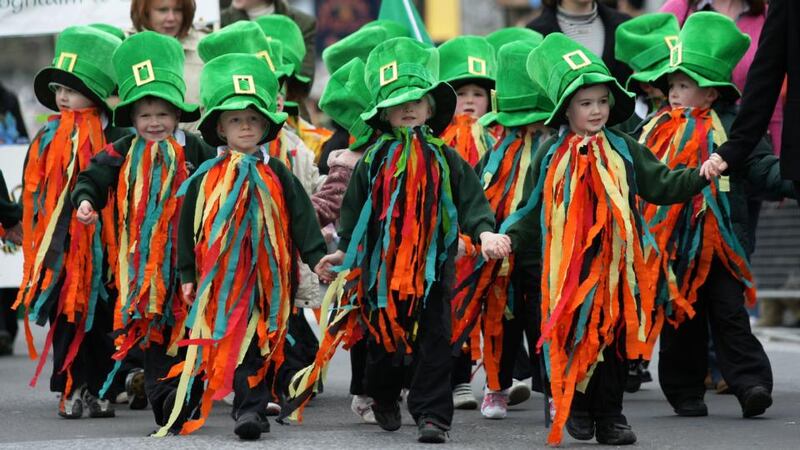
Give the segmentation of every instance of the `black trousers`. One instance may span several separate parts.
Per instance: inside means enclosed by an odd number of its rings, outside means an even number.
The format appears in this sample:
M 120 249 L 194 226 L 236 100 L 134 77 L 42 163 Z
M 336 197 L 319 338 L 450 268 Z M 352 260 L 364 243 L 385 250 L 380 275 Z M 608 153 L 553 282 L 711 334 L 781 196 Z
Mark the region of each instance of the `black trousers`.
M 111 357 L 115 351 L 114 343 L 111 334 L 113 326 L 113 302 L 111 298 L 108 302 L 98 299 L 91 330 L 86 332 L 69 371 L 72 381 L 71 389 L 74 393 L 84 384 L 92 395 L 98 396 L 107 376 L 113 368 L 114 362 Z M 70 350 L 70 346 L 79 330 L 78 326 L 74 323 L 69 323 L 64 315 L 56 316 L 56 307 L 54 304 L 50 317 L 51 327 L 55 327 L 52 343 L 53 359 L 53 369 L 50 379 L 50 391 L 64 393 L 67 387 L 68 373 L 61 370 Z M 114 398 L 118 392 L 111 389 L 106 394 L 106 398 Z M 53 291 L 53 295 L 58 295 L 62 284 L 61 281 Z
M 503 316 L 503 344 L 499 372 L 500 388 L 506 389 L 512 386 L 513 378 L 522 379 L 531 377 L 533 390 L 543 393 L 544 385 L 541 368 L 542 364 L 541 355 L 535 351 L 538 340 L 541 334 L 541 314 L 540 310 L 541 298 L 540 282 L 541 270 L 539 265 L 533 265 L 529 267 L 516 266 L 511 276 L 511 283 L 514 295 L 513 302 L 513 318 L 509 320 Z M 530 353 L 526 352 L 522 342 L 523 335 L 527 340 Z
M 350 395 L 365 395 L 365 378 L 367 359 L 367 338 L 364 337 L 350 348 L 350 360 L 351 372 Z
M 17 312 L 11 308 L 15 301 L 18 292 L 18 288 L 0 288 L 0 330 L 4 330 L 8 332 L 11 337 L 12 343 L 15 339 L 18 331 L 18 323 Z
M 264 359 L 261 355 L 259 350 L 257 337 L 254 337 L 240 365 L 235 369 L 233 385 L 234 391 L 234 400 L 232 412 L 232 416 L 235 420 L 245 413 L 254 412 L 265 418 L 266 409 L 267 405 L 271 398 L 268 384 L 264 382 L 258 383 L 251 387 L 247 378 L 256 375 L 259 370 L 264 366 Z
M 282 402 L 288 395 L 288 387 L 293 376 L 300 370 L 312 364 L 319 349 L 319 342 L 304 314 L 304 308 L 296 308 L 288 317 L 288 336 L 284 348 L 284 362 L 276 373 L 271 369 L 265 379 L 268 390 L 274 385 L 278 399 L 274 399 L 270 392 L 270 401 Z M 322 386 L 320 382 L 320 391 Z
M 457 357 L 453 357 L 453 368 L 451 376 L 451 388 L 455 388 L 457 385 L 470 383 L 472 371 L 472 363 L 471 354 L 468 348 L 462 351 Z
M 623 396 L 627 377 L 627 363 L 624 350 L 624 335 L 620 336 L 614 343 L 603 351 L 604 361 L 598 363 L 584 393 L 576 391 L 572 403 L 570 415 L 577 417 L 589 417 L 600 423 L 606 422 L 613 423 L 627 423 L 622 411 Z
M 366 392 L 378 404 L 396 402 L 404 385 L 406 374 L 410 372 L 410 389 L 407 400 L 409 411 L 417 424 L 423 419 L 428 419 L 445 428 L 449 428 L 452 422 L 453 410 L 451 383 L 452 360 L 450 343 L 451 321 L 450 304 L 439 285 L 435 285 L 431 289 L 426 305 L 421 312 L 418 335 L 413 350 L 413 360 L 410 365 L 406 365 L 403 359 L 387 352 L 382 344 L 377 342 L 370 334 L 367 343 Z
M 763 386 L 771 391 L 773 382 L 770 362 L 761 344 L 752 333 L 747 312 L 744 305 L 743 285 L 728 272 L 719 260 L 714 259 L 707 280 L 698 293 L 698 298 L 694 306 L 696 313 L 695 317 L 683 323 L 677 330 L 666 323 L 662 331 L 659 358 L 659 380 L 663 391 L 671 405 L 675 407 L 688 399 L 702 399 L 705 392 L 704 380 L 708 369 L 708 353 L 709 327 L 713 337 L 719 369 L 733 393 L 739 396 L 748 388 L 758 385 Z

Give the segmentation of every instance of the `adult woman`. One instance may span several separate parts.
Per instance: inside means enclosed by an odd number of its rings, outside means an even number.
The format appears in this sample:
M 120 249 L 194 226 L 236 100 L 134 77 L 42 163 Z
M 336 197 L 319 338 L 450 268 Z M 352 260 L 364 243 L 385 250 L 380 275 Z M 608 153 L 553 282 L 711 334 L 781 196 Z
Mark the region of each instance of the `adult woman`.
M 203 64 L 197 53 L 197 43 L 204 35 L 192 27 L 196 5 L 195 0 L 132 0 L 130 13 L 133 24 L 136 31 L 150 30 L 177 38 L 181 43 L 185 53 L 184 74 L 186 89 L 185 102 L 192 104 L 199 104 L 199 79 Z

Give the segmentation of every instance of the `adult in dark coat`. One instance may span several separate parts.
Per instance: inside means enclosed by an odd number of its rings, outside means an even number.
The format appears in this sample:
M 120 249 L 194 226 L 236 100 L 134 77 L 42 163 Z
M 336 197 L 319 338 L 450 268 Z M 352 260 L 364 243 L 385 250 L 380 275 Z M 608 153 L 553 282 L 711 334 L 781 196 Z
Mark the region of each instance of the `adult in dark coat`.
M 742 165 L 765 133 L 783 84 L 784 77 L 788 75 L 787 93 L 782 131 L 781 176 L 794 182 L 796 191 L 800 186 L 800 129 L 797 125 L 800 121 L 800 26 L 800 2 L 785 0 L 772 0 L 769 5 L 768 14 L 760 37 L 759 46 L 748 74 L 738 115 L 731 128 L 728 139 L 702 168 L 703 175 L 717 175 L 729 167 L 736 168 Z
M 631 73 L 630 69 L 624 64 L 616 60 L 614 53 L 615 45 L 615 33 L 618 26 L 631 18 L 628 15 L 621 13 L 599 1 L 593 0 L 597 7 L 598 18 L 602 23 L 604 30 L 604 43 L 601 57 L 613 76 L 624 86 Z M 571 7 L 573 3 L 578 6 L 584 3 L 592 3 L 592 1 L 584 0 L 544 0 L 541 14 L 536 18 L 527 24 L 527 27 L 545 36 L 554 32 L 563 32 L 558 23 L 557 10 L 559 5 L 563 8 Z

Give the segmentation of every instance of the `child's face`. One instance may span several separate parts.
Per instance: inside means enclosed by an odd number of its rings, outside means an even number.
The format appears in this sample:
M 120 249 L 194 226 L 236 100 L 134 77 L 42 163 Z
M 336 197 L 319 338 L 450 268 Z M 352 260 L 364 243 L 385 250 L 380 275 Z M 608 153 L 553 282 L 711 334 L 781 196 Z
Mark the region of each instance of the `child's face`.
M 276 111 L 279 112 L 283 112 L 285 104 L 285 98 L 283 93 L 279 92 L 276 97 Z
M 132 116 L 132 121 L 137 132 L 144 140 L 157 142 L 164 140 L 175 133 L 179 119 L 179 113 L 171 104 L 159 98 L 148 97 L 137 101 L 134 105 Z
M 392 128 L 423 126 L 432 115 L 431 106 L 426 96 L 421 99 L 407 102 L 387 108 L 386 112 L 387 120 Z
M 55 97 L 56 104 L 59 110 L 60 111 L 85 109 L 95 107 L 93 101 L 79 92 L 63 85 L 56 84 Z
M 589 87 L 580 89 L 571 97 L 566 113 L 571 130 L 577 134 L 586 135 L 592 135 L 602 130 L 608 120 L 610 111 L 609 90 L 603 83 Z
M 669 75 L 669 103 L 672 108 L 688 107 L 701 108 L 706 109 L 711 107 L 713 103 L 718 97 L 718 91 L 713 88 L 701 88 L 695 81 L 685 74 L 681 72 L 676 72 Z
M 489 105 L 489 96 L 484 88 L 474 83 L 470 83 L 462 86 L 456 91 L 457 95 L 456 114 L 467 114 L 474 118 L 479 118 L 487 113 Z
M 262 138 L 267 130 L 267 119 L 259 112 L 253 109 L 248 109 L 243 110 L 231 111 L 224 111 L 220 116 L 217 129 L 218 133 L 227 143 L 230 148 L 245 153 L 254 153 L 258 147 L 258 143 Z

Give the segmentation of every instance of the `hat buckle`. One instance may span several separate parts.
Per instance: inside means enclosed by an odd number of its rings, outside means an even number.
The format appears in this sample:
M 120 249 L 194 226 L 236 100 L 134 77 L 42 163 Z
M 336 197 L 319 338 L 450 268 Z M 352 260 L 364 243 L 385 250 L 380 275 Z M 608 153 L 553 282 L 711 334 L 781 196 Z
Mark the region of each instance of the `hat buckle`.
M 237 94 L 246 94 L 255 95 L 256 93 L 254 79 L 252 75 L 233 75 L 232 79 L 233 79 L 234 92 Z M 241 86 L 244 84 L 244 87 Z
M 271 57 L 268 51 L 264 50 L 257 53 L 257 56 L 261 57 L 265 59 L 272 72 L 275 72 L 276 70 Z
M 486 76 L 486 62 L 484 59 L 472 56 L 468 56 L 468 70 L 470 74 L 480 76 Z
M 682 44 L 679 40 L 678 36 L 673 35 L 671 36 L 666 36 L 664 40 L 670 51 L 670 67 L 674 67 L 680 65 L 682 62 Z
M 136 85 L 137 86 L 141 86 L 145 84 L 149 83 L 155 80 L 154 72 L 151 60 L 149 59 L 132 66 L 132 69 Z M 142 77 L 142 71 L 145 71 L 145 77 Z
M 395 81 L 398 79 L 398 66 L 396 60 L 381 67 L 379 70 L 380 86 L 382 87 Z M 388 70 L 391 70 L 391 75 L 387 77 L 386 75 Z
M 78 56 L 76 53 L 65 52 L 61 52 L 57 61 L 56 66 L 58 69 L 65 70 L 68 72 L 73 72 L 74 67 L 76 63 Z M 69 61 L 67 68 L 62 67 L 66 59 Z
M 584 67 L 591 65 L 591 62 L 587 56 L 582 50 L 579 49 L 572 52 L 563 55 L 562 58 L 565 60 L 572 70 L 578 70 Z M 578 61 L 574 60 L 577 56 Z
M 491 109 L 493 113 L 497 113 L 498 111 L 497 96 L 496 89 L 491 89 L 490 91 L 490 95 Z

